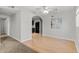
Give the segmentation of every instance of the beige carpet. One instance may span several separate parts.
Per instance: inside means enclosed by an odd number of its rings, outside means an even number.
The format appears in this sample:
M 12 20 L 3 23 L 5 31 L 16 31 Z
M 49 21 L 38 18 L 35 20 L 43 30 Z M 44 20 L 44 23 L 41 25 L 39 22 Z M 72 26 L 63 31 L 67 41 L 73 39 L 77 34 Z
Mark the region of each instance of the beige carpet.
M 2 39 L 2 43 L 0 43 L 0 53 L 35 53 L 37 52 L 28 47 L 24 45 L 18 41 L 10 37 L 2 37 L 4 38 L 0 38 L 1 41 Z

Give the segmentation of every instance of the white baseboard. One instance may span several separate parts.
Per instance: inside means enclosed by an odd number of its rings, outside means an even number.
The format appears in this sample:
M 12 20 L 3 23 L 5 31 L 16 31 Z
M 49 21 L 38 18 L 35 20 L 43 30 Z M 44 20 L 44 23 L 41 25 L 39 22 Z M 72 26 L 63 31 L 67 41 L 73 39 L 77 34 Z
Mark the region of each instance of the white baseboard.
M 72 38 L 63 37 L 59 37 L 55 36 L 57 38 L 66 40 L 73 41 L 75 40 Z
M 32 39 L 32 37 L 24 40 L 19 41 L 21 42 L 24 42 Z
M 48 37 L 60 39 L 65 40 L 74 41 L 74 39 L 72 38 L 64 37 L 60 36 L 56 36 L 52 35 L 54 36 L 47 35 L 43 35 L 43 36 L 47 36 Z

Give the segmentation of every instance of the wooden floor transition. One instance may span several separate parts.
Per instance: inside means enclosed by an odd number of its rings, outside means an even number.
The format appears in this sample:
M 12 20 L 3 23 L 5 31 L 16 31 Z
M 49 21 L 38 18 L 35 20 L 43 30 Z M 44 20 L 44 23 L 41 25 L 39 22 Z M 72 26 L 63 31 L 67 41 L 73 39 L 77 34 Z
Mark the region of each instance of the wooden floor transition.
M 73 53 L 78 52 L 76 50 L 75 43 L 72 41 L 62 39 L 58 39 L 44 36 L 39 35 L 35 33 L 34 33 L 32 38 L 34 39 L 30 40 L 23 42 L 23 43 L 34 50 L 35 50 L 41 53 Z

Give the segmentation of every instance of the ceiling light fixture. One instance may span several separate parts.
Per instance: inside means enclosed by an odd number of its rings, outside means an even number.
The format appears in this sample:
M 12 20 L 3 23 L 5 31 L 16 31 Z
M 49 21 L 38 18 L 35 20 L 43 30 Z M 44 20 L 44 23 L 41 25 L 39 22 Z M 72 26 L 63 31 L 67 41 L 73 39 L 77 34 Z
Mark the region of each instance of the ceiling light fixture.
M 44 14 L 48 14 L 49 13 L 48 8 L 49 7 L 43 6 L 43 12 Z
M 48 14 L 50 12 L 48 10 L 44 10 L 43 12 L 44 14 Z

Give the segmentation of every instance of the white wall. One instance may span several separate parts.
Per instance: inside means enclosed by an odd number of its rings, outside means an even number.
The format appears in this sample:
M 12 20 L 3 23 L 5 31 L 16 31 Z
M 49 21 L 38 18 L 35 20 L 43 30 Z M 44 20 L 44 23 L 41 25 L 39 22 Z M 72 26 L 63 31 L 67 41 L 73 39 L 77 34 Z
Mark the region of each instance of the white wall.
M 76 38 L 75 42 L 78 53 L 79 51 L 79 27 L 76 27 Z
M 0 35 L 1 33 L 1 17 L 0 19 Z
M 22 39 L 21 38 L 21 27 L 20 24 L 21 26 L 20 19 L 21 19 L 20 16 L 20 12 L 18 12 L 15 14 L 10 16 L 10 36 L 18 40 Z
M 35 15 L 33 13 L 28 11 L 26 7 L 21 7 L 21 41 L 23 41 L 32 39 L 32 17 Z
M 8 36 L 9 35 L 10 25 L 9 19 L 10 20 L 8 16 L 5 21 L 5 32 Z
M 62 17 L 62 24 L 60 25 L 60 29 L 56 29 L 52 28 L 51 30 L 51 22 L 50 18 L 52 14 L 50 15 L 50 14 L 46 16 L 44 16 L 42 17 L 43 21 L 43 35 L 46 36 L 54 37 L 58 38 L 71 40 L 75 39 L 75 11 L 73 10 L 69 10 L 61 12 L 60 12 L 57 14 L 53 14 L 54 16 L 58 17 Z
M 20 41 L 25 41 L 31 39 L 32 39 L 32 17 L 35 15 L 33 13 L 28 11 L 26 7 L 20 6 L 15 7 L 19 9 L 19 11 L 17 13 L 11 16 L 10 17 L 10 36 Z
M 77 13 L 76 18 L 76 38 L 75 42 L 76 44 L 77 50 L 79 53 L 79 7 L 77 10 L 78 15 Z

